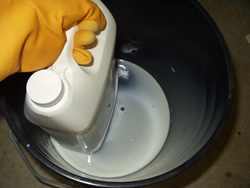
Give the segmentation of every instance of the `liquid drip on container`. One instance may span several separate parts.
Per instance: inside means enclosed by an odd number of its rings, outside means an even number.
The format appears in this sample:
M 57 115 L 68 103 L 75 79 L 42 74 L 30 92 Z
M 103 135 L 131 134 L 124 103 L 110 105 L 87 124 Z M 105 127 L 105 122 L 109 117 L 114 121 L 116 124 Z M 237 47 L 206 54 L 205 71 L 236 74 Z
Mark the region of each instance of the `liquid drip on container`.
M 114 178 L 128 175 L 141 169 L 151 162 L 158 154 L 164 144 L 167 137 L 170 123 L 170 115 L 168 103 L 165 95 L 161 88 L 154 78 L 144 70 L 136 65 L 126 61 L 118 60 L 118 65 L 119 85 L 116 105 L 111 124 L 103 145 L 100 150 L 91 155 L 78 152 L 67 149 L 61 146 L 55 139 L 51 138 L 53 145 L 64 160 L 76 169 L 84 174 L 105 178 Z

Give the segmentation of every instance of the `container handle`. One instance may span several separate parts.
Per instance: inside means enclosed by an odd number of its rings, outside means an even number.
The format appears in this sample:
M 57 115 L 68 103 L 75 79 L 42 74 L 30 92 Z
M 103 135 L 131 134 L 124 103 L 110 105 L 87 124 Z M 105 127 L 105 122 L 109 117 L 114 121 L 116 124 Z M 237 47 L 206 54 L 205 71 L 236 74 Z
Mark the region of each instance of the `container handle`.
M 70 188 L 68 187 L 73 187 L 73 185 L 71 185 L 59 182 L 58 181 L 49 179 L 38 174 L 33 168 L 23 152 L 22 151 L 20 147 L 18 145 L 15 139 L 11 130 L 9 131 L 9 135 L 12 141 L 18 152 L 24 161 L 28 168 L 35 177 L 42 182 L 46 182 L 44 183 L 55 186 L 65 187 Z M 76 187 L 75 185 L 74 187 Z

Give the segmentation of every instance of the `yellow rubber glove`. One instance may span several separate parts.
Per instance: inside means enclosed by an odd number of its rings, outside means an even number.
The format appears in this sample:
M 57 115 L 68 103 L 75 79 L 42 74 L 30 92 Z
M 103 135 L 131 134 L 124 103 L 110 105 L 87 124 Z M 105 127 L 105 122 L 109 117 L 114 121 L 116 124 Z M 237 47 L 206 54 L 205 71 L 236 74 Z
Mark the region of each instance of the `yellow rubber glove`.
M 53 64 L 60 54 L 66 41 L 65 31 L 75 25 L 79 24 L 79 30 L 75 36 L 75 46 L 73 51 L 73 55 L 76 61 L 81 64 L 87 64 L 91 62 L 91 53 L 84 49 L 84 46 L 90 44 L 95 40 L 95 36 L 94 32 L 104 29 L 106 22 L 105 18 L 103 14 L 96 4 L 89 0 L 7 0 L 0 0 L 0 80 L 4 79 L 15 72 L 26 72 L 33 71 L 48 67 Z
M 74 58 L 79 64 L 84 65 L 88 65 L 91 63 L 92 57 L 90 52 L 84 49 L 85 46 L 91 44 L 95 41 L 95 34 L 99 29 L 98 23 L 93 20 L 88 20 L 86 21 L 82 21 L 79 25 L 79 31 L 75 33 L 74 39 L 74 43 L 73 56 Z

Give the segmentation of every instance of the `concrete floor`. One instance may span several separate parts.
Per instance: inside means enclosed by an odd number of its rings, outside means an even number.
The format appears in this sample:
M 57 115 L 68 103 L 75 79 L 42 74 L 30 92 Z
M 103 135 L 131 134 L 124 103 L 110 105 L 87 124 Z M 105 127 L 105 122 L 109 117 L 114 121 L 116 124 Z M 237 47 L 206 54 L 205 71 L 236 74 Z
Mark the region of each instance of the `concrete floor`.
M 174 188 L 184 187 L 193 188 L 207 187 L 224 188 L 245 188 L 250 187 L 250 96 L 250 40 L 248 43 L 245 37 L 250 33 L 250 0 L 200 0 L 200 2 L 209 13 L 217 24 L 223 35 L 228 46 L 232 58 L 235 75 L 235 92 L 233 106 L 230 118 L 223 132 L 215 144 L 211 149 L 203 158 L 190 168 L 182 173 L 168 180 L 148 187 L 149 188 L 167 187 Z M 35 187 L 40 188 L 51 187 L 42 183 L 35 178 L 28 169 L 14 147 L 8 135 L 9 129 L 2 115 L 0 113 L 0 138 L 2 144 L 0 148 L 0 188 L 22 188 Z M 25 152 L 34 168 L 42 175 L 54 179 L 64 181 L 58 176 L 52 172 L 48 171 L 44 166 L 40 164 Z

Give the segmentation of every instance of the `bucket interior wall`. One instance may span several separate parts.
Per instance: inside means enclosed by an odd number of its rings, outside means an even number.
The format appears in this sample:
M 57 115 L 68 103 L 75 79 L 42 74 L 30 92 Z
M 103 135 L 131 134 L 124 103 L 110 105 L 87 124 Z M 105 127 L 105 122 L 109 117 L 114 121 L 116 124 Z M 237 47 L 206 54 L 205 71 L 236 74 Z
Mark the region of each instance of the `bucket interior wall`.
M 112 179 L 107 179 L 83 175 L 74 169 L 58 156 L 51 144 L 48 135 L 40 129 L 32 125 L 24 118 L 23 107 L 25 92 L 25 85 L 30 73 L 18 74 L 11 77 L 1 83 L 1 107 L 10 127 L 19 140 L 24 146 L 31 144 L 27 150 L 40 161 L 53 170 L 62 175 L 80 182 L 89 182 L 93 181 L 102 184 L 106 182 L 130 182 L 144 180 L 163 175 L 160 179 L 150 181 L 156 181 L 173 176 L 188 167 L 200 158 L 214 142 L 224 125 L 231 106 L 233 82 L 230 58 L 223 40 L 218 30 L 210 18 L 196 2 L 156 1 L 148 1 L 102 0 L 109 9 L 117 22 L 117 37 L 115 58 L 123 59 L 139 65 L 147 71 L 158 81 L 166 95 L 169 103 L 171 121 L 169 134 L 165 144 L 158 156 L 147 166 L 141 170 L 128 176 Z

